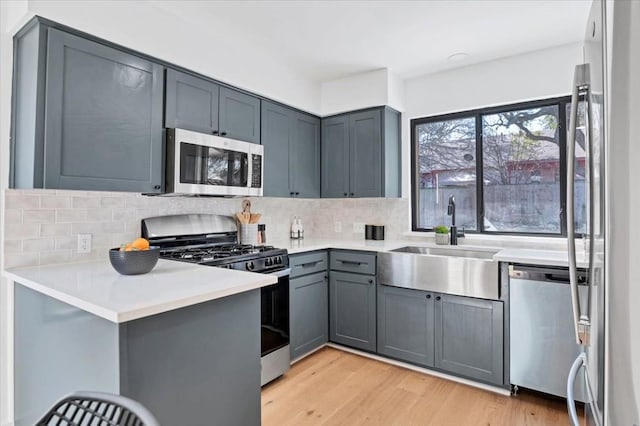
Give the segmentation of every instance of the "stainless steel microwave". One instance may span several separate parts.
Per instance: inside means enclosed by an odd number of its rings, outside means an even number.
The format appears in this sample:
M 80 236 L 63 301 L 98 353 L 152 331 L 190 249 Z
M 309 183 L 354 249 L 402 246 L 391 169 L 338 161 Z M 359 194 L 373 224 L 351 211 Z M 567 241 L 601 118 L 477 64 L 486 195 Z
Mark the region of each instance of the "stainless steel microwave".
M 195 195 L 234 196 L 263 196 L 263 145 L 251 143 L 176 128 L 167 130 L 165 184 L 167 193 Z

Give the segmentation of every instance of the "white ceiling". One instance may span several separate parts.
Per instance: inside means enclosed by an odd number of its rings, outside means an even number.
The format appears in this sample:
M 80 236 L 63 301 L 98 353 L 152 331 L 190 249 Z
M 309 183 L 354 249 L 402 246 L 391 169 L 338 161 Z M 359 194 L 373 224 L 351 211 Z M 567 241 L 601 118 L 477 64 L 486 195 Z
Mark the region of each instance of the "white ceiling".
M 319 82 L 332 80 L 350 75 L 387 67 L 403 79 L 452 68 L 580 41 L 583 37 L 591 0 L 491 0 L 419 1 L 183 1 L 156 0 L 154 5 L 211 31 L 214 43 L 233 43 L 239 36 L 288 66 L 303 78 Z M 448 56 L 463 51 L 470 57 L 458 62 L 447 61 Z M 219 37 L 222 29 L 228 30 L 229 37 Z

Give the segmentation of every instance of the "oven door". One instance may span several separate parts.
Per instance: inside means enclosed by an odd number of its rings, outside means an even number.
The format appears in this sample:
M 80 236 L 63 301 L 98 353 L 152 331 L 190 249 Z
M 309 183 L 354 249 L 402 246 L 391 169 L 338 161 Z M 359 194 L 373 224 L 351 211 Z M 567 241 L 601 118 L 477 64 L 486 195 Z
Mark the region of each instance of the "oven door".
M 169 129 L 167 140 L 167 191 L 175 193 L 232 196 L 262 196 L 262 184 L 263 146 L 180 129 Z
M 278 276 L 278 283 L 261 288 L 261 386 L 284 374 L 289 368 L 290 363 L 289 306 L 289 277 L 290 269 L 288 268 L 271 274 Z

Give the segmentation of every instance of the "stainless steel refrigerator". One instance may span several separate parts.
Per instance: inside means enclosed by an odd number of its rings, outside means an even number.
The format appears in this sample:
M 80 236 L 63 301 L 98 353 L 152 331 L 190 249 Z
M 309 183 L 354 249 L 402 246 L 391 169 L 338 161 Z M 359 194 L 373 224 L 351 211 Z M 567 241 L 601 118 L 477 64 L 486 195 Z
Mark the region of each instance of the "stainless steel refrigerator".
M 604 425 L 605 294 L 607 262 L 605 258 L 606 238 L 606 219 L 607 211 L 605 207 L 606 167 L 605 157 L 607 140 L 605 130 L 605 11 L 603 2 L 597 0 L 593 3 L 587 24 L 583 48 L 583 63 L 576 65 L 572 90 L 572 101 L 569 116 L 569 133 L 567 152 L 567 228 L 572 307 L 576 342 L 584 349 L 570 368 L 567 381 L 568 409 L 573 425 L 579 425 L 574 398 L 576 377 L 583 376 L 587 399 L 585 415 L 588 424 Z M 589 282 L 586 300 L 579 297 L 576 255 L 582 250 L 589 267 Z M 576 193 L 579 189 L 585 191 L 587 217 L 586 224 L 576 222 Z M 585 152 L 584 170 L 578 170 L 576 158 L 576 144 Z M 575 185 L 580 179 L 585 185 Z M 580 241 L 576 242 L 576 237 L 581 237 Z
M 636 83 L 640 69 L 640 3 L 594 0 L 587 24 L 583 52 L 583 63 L 576 66 L 572 95 L 572 107 L 569 115 L 567 209 L 568 243 L 575 339 L 584 350 L 571 366 L 567 366 L 567 404 L 572 424 L 577 425 L 578 421 L 573 393 L 577 377 L 583 377 L 587 395 L 585 415 L 587 425 L 639 425 L 640 377 L 640 355 L 639 351 L 640 327 L 632 317 L 637 285 L 639 252 L 636 228 L 638 212 L 634 208 L 639 199 L 637 162 L 632 161 L 640 125 L 640 103 L 635 101 L 640 94 L 640 84 Z M 589 266 L 590 274 L 587 300 L 579 299 L 576 269 L 576 254 L 583 251 Z M 585 226 L 576 222 L 574 194 L 583 187 L 574 183 L 583 178 L 588 219 Z M 580 145 L 586 154 L 585 170 L 577 170 L 575 159 L 576 145 Z

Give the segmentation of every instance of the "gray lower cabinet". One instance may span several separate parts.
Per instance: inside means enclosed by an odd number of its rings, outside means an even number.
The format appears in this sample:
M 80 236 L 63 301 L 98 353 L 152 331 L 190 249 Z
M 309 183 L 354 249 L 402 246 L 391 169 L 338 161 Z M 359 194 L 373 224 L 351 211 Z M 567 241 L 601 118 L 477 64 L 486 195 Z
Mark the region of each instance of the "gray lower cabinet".
M 400 114 L 388 107 L 383 107 L 323 118 L 322 125 L 322 197 L 334 198 L 351 197 L 400 197 Z
M 256 143 L 260 143 L 260 99 L 218 84 L 212 81 L 172 69 L 167 69 L 166 78 L 165 128 L 180 128 L 205 133 Z
M 377 352 L 383 355 L 429 367 L 434 366 L 434 307 L 435 297 L 433 293 L 410 289 L 379 285 L 378 292 Z
M 295 197 L 318 198 L 320 194 L 320 119 L 268 101 L 262 101 L 261 138 L 265 153 L 265 169 L 264 196 Z
M 290 307 L 291 359 L 295 359 L 325 344 L 328 340 L 328 282 L 327 271 L 290 279 Z
M 317 251 L 309 253 L 292 254 L 289 258 L 291 271 L 290 280 L 290 353 L 292 360 L 302 356 L 325 344 L 328 340 L 328 256 L 326 251 Z
M 449 295 L 437 294 L 435 308 L 435 367 L 445 371 L 490 383 L 503 385 L 503 343 L 504 339 L 503 330 L 503 302 Z
M 67 189 L 130 191 L 151 193 L 161 192 L 163 181 L 163 137 L 162 133 L 163 95 L 163 69 L 160 65 L 124 51 L 38 24 L 27 30 L 16 43 L 19 73 L 14 84 L 15 109 L 13 119 L 13 148 L 12 185 L 16 187 L 37 187 Z
M 376 283 L 375 276 L 343 272 L 330 271 L 330 305 L 329 309 L 330 341 L 369 351 L 376 351 Z

